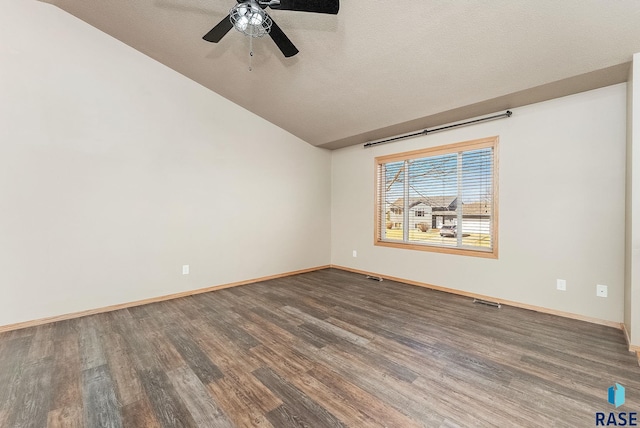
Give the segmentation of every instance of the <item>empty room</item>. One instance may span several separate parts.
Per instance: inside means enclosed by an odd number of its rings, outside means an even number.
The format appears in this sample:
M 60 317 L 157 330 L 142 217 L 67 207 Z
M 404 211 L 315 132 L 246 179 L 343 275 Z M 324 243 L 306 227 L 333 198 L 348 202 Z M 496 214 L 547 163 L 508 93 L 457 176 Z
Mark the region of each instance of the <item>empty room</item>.
M 3 0 L 0 4 L 0 427 L 446 427 L 553 427 L 638 426 L 640 398 L 640 1 L 542 0 L 343 2 L 336 0 Z

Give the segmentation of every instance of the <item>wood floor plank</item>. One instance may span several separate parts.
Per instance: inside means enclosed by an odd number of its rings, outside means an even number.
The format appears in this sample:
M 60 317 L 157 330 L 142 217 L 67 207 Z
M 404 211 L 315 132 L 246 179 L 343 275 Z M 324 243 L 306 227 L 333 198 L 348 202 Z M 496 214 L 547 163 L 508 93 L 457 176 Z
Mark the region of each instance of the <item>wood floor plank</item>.
M 249 350 L 240 347 L 233 342 L 228 340 L 216 331 L 205 324 L 197 324 L 189 331 L 196 342 L 210 358 L 215 365 L 225 371 L 237 368 L 249 372 L 259 367 L 260 363 Z
M 83 370 L 86 370 L 106 365 L 105 355 L 99 335 L 97 319 L 94 317 L 87 317 L 82 319 L 80 323 L 79 342 L 81 361 Z
M 258 369 L 253 372 L 254 376 L 283 401 L 284 405 L 269 413 L 267 417 L 269 418 L 269 414 L 280 414 L 283 407 L 288 409 L 288 415 L 293 415 L 292 420 L 305 420 L 310 422 L 309 426 L 326 427 L 345 427 L 344 423 L 337 418 L 321 405 L 316 402 L 270 369 L 265 367 Z
M 156 370 L 143 370 L 138 374 L 141 380 L 152 408 L 157 419 L 162 426 L 184 428 L 197 427 L 196 423 L 178 394 L 172 385 L 165 371 Z
M 259 337 L 262 345 L 283 344 L 289 344 L 300 339 L 288 331 L 275 324 L 269 320 L 264 318 L 251 310 L 240 310 L 241 318 L 239 322 L 243 327 L 247 331 L 255 337 Z
M 105 315 L 112 319 L 114 327 L 126 343 L 131 360 L 137 371 L 159 369 L 161 365 L 158 357 L 153 346 L 143 330 L 141 330 L 137 322 L 127 309 L 115 311 Z
M 54 375 L 52 381 L 52 388 L 51 409 L 54 410 L 72 409 L 78 406 L 82 399 L 82 387 L 81 362 L 78 339 L 76 337 L 63 340 L 56 340 L 54 346 Z
M 381 372 L 388 376 L 390 376 L 399 381 L 409 383 L 413 382 L 419 375 L 411 369 L 390 359 L 386 356 L 363 347 L 355 346 L 348 342 L 346 343 L 336 343 L 330 347 L 335 352 L 339 352 L 343 355 L 347 355 L 351 357 L 354 362 L 367 366 L 380 368 Z
M 198 426 L 203 427 L 232 427 L 231 423 L 212 398 L 203 384 L 200 378 L 188 367 L 183 367 L 167 373 L 177 393 L 185 404 L 189 412 Z
M 445 418 L 435 411 L 423 395 L 417 397 L 406 385 L 390 381 L 389 376 L 379 368 L 359 364 L 355 362 L 347 355 L 330 347 L 326 347 L 320 352 L 316 352 L 316 358 L 352 383 L 411 418 L 415 421 L 420 421 L 428 426 L 439 426 Z
M 573 426 L 593 426 L 595 411 L 590 410 L 597 407 L 607 409 L 606 402 L 601 405 L 599 403 L 605 401 L 604 392 L 602 398 L 593 404 L 581 403 L 565 395 L 558 395 L 548 391 L 543 387 L 516 379 L 511 385 L 511 388 L 523 391 L 525 396 L 536 395 L 545 399 L 539 398 L 537 403 L 539 411 L 538 415 L 550 414 L 554 415 L 561 411 L 566 417 L 572 421 Z
M 315 307 L 304 302 L 304 298 L 299 298 L 293 297 L 284 289 L 278 288 L 274 288 L 264 295 L 274 301 L 278 301 L 285 306 L 294 307 L 302 312 L 321 320 L 323 320 L 328 317 L 325 309 L 320 310 Z M 288 278 L 284 278 L 282 283 L 295 282 Z
M 144 394 L 140 400 L 122 407 L 122 418 L 124 427 L 162 428 L 152 409 L 148 399 Z
M 313 354 L 315 348 L 293 336 L 284 333 L 275 326 L 269 327 L 268 323 L 247 323 L 245 327 L 247 329 L 257 336 L 262 338 L 263 345 L 257 346 L 251 349 L 251 353 L 257 357 L 262 363 L 262 366 L 270 367 L 287 376 L 297 376 L 314 368 L 316 364 L 313 359 L 309 358 L 295 348 L 306 348 L 308 354 Z M 256 319 L 255 314 L 252 319 Z
M 288 306 L 283 306 L 282 311 L 286 313 L 302 320 L 302 324 L 309 324 L 327 333 L 331 336 L 338 338 L 357 344 L 365 345 L 370 341 L 363 337 L 350 332 L 330 323 L 307 314 L 295 308 Z
M 592 394 L 594 390 L 599 390 L 608 384 L 611 378 L 603 378 L 598 369 L 589 369 L 590 365 L 586 367 L 582 367 L 578 364 L 569 365 L 564 363 L 558 364 L 558 362 L 548 358 L 541 358 L 538 356 L 524 355 L 519 359 L 517 367 L 514 362 L 512 367 L 521 369 L 534 376 L 549 381 L 555 381 L 556 378 L 553 373 L 564 372 L 574 378 L 579 378 L 581 382 L 572 384 L 572 388 L 583 394 Z M 640 379 L 636 379 L 634 383 L 627 381 L 626 385 L 629 389 L 640 390 Z
M 431 408 L 440 414 L 445 416 L 445 420 L 452 421 L 457 424 L 463 426 L 491 427 L 498 426 L 527 426 L 521 424 L 528 421 L 518 415 L 511 415 L 503 410 L 498 412 L 487 409 L 486 405 L 487 403 L 475 397 L 471 397 L 464 393 L 464 390 L 460 390 L 454 382 L 444 382 L 442 378 L 438 379 L 427 379 L 420 377 L 412 383 L 416 387 L 416 391 L 420 391 L 425 394 L 434 389 L 451 388 L 455 393 L 443 395 L 434 398 L 430 402 Z
M 70 408 L 66 407 L 50 411 L 48 414 L 47 424 L 47 428 L 80 428 L 84 427 L 82 412 L 81 408 L 77 407 Z
M 231 371 L 226 373 L 224 378 L 214 383 L 217 384 L 224 384 L 227 391 L 231 391 L 248 407 L 255 407 L 266 413 L 282 405 L 282 401 L 275 395 L 256 378 L 250 373 L 239 371 Z
M 75 425 L 74 419 L 79 410 L 80 424 L 82 420 L 81 404 L 82 400 L 82 368 L 79 338 L 79 320 L 68 320 L 53 324 L 54 328 L 53 335 L 53 354 L 54 364 L 51 388 L 51 397 L 49 423 L 55 423 L 64 424 L 66 420 L 71 427 Z
M 255 346 L 260 345 L 260 341 L 255 338 L 245 331 L 236 325 L 235 325 L 222 319 L 216 319 L 208 318 L 212 327 L 216 329 L 216 331 L 221 332 L 228 340 L 232 340 L 237 345 L 243 349 L 248 350 Z
M 142 331 L 158 363 L 159 368 L 165 371 L 170 371 L 182 367 L 187 364 L 182 355 L 176 348 L 175 344 L 167 336 L 167 331 L 163 332 L 154 330 L 149 330 L 143 329 Z
M 345 396 L 321 383 L 310 373 L 305 372 L 297 376 L 287 377 L 287 380 L 295 387 L 318 402 L 328 411 L 335 416 L 347 426 L 386 427 L 385 419 L 376 419 L 368 414 L 366 406 L 359 406 L 351 396 Z M 402 425 L 406 427 L 416 425 L 411 423 L 407 420 L 408 424 Z
M 83 399 L 84 421 L 85 425 L 93 427 L 116 428 L 123 428 L 120 409 L 120 405 L 117 400 L 114 385 L 109 372 L 108 366 L 105 364 L 100 366 L 89 368 L 83 371 L 82 385 Z
M 15 403 L 8 417 L 8 426 L 13 428 L 40 427 L 46 426 L 47 421 L 51 395 L 51 382 L 53 363 L 51 358 L 39 359 L 35 362 L 27 364 L 24 369 L 23 379 L 25 379 L 21 384 L 16 396 Z
M 310 428 L 314 428 L 314 424 L 306 419 L 305 415 L 290 408 L 285 403 L 267 414 L 267 418 L 274 427 L 291 427 Z
M 28 377 L 29 373 L 25 369 L 26 360 L 32 339 L 32 335 L 27 336 L 17 337 L 8 339 L 3 350 L 0 361 L 0 413 L 4 413 L 5 420 L 8 420 L 15 407 L 19 405 L 18 401 L 18 396 L 23 384 L 30 384 L 37 381 Z
M 219 368 L 213 363 L 207 355 L 194 340 L 190 338 L 184 330 L 174 328 L 166 333 L 168 338 L 173 344 L 175 348 L 181 355 L 184 361 L 195 375 L 199 378 L 202 383 L 207 384 L 223 377 L 223 375 Z
M 287 352 L 283 352 L 274 347 L 260 346 L 252 348 L 251 352 L 255 355 L 262 361 L 264 366 L 270 367 L 287 376 L 297 376 L 313 368 L 316 365 L 293 349 Z
M 321 348 L 329 343 L 321 338 L 309 332 L 303 330 L 298 327 L 298 325 L 287 320 L 280 315 L 277 314 L 264 308 L 252 308 L 252 311 L 261 317 L 269 321 L 293 335 L 311 344 L 317 348 Z
M 116 395 L 121 406 L 126 406 L 141 400 L 143 393 L 142 387 L 133 363 L 129 355 L 129 351 L 124 339 L 116 330 L 111 330 L 102 336 L 108 364 L 116 391 Z
M 216 402 L 228 416 L 234 427 L 244 427 L 280 428 L 280 425 L 272 425 L 267 418 L 266 414 L 273 409 L 264 410 L 260 400 L 253 400 L 254 390 L 250 388 L 246 388 L 246 384 L 239 384 L 226 377 L 208 385 L 209 392 Z M 278 400 L 278 407 L 282 402 Z M 261 388 L 265 388 L 263 384 Z
M 627 351 L 623 332 L 612 328 L 506 306 L 499 308 L 473 304 L 468 298 L 390 281 L 377 282 L 349 272 L 328 269 L 319 271 L 0 334 L 0 427 L 72 427 L 76 426 L 173 427 L 218 426 L 284 428 L 293 426 L 414 427 L 418 426 L 451 428 L 494 426 L 550 427 L 593 426 L 594 414 L 611 408 L 606 399 L 607 389 L 616 381 L 626 387 L 626 401 L 620 411 L 640 409 L 640 371 L 636 356 Z
M 314 379 L 320 382 L 332 391 L 332 393 L 339 394 L 346 402 L 351 403 L 358 408 L 358 412 L 363 412 L 382 425 L 392 427 L 408 427 L 406 428 L 421 426 L 419 422 L 413 420 L 403 414 L 385 402 L 350 382 L 324 365 L 319 364 L 308 374 Z
M 79 326 L 82 318 L 76 318 L 67 320 L 59 321 L 52 324 L 54 328 L 53 337 L 54 341 L 67 340 L 73 339 L 77 340 L 78 335 L 79 331 Z
M 218 309 L 218 312 L 227 312 L 237 305 L 237 300 L 231 300 L 228 298 L 235 299 L 232 297 L 238 294 L 234 290 L 225 289 L 215 293 L 205 293 L 202 297 L 202 299 L 197 299 L 202 303 L 210 307 L 212 306 Z M 245 300 L 244 300 L 244 305 L 251 304 Z M 193 316 L 198 317 L 197 314 Z
M 555 422 L 551 416 L 553 412 L 548 413 L 549 408 L 540 400 L 532 401 L 528 400 L 526 395 L 523 391 L 508 385 L 503 385 L 490 381 L 485 377 L 479 376 L 475 373 L 452 365 L 446 369 L 438 376 L 425 376 L 430 387 L 432 387 L 431 379 L 435 378 L 437 382 L 446 382 L 454 391 L 472 398 L 485 406 L 485 413 L 489 414 L 498 413 L 509 417 L 510 421 L 518 426 L 553 426 Z M 559 406 L 554 411 L 561 411 Z M 495 406 L 498 401 L 501 406 Z
M 54 342 L 53 338 L 54 326 L 53 324 L 44 324 L 36 327 L 32 342 L 27 359 L 29 361 L 34 361 L 45 358 L 51 357 L 53 354 Z
M 369 342 L 379 337 L 375 333 L 359 327 L 355 325 L 348 323 L 336 318 L 328 317 L 326 321 L 342 329 L 350 332 L 358 336 L 365 338 Z

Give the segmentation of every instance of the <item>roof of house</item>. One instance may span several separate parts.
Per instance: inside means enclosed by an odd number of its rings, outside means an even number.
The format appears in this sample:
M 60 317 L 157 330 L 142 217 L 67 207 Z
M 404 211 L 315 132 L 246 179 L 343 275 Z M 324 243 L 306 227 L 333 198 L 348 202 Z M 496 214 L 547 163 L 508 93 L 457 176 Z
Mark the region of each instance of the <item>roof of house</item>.
M 409 198 L 409 209 L 421 203 L 431 207 L 442 207 L 447 208 L 453 205 L 457 199 L 457 196 L 428 196 L 430 197 Z M 399 198 L 390 205 L 398 207 L 404 207 L 404 198 Z
M 474 202 L 470 203 L 463 203 L 462 208 L 463 206 L 463 215 L 491 215 L 491 203 L 487 202 Z
M 430 207 L 449 208 L 455 208 L 456 196 L 434 196 L 436 197 L 414 198 L 409 198 L 409 207 L 412 208 L 422 203 Z M 489 202 L 472 202 L 468 203 L 463 203 L 462 207 L 464 216 L 477 216 L 479 215 L 490 216 L 492 212 L 491 205 Z M 457 215 L 456 211 L 448 209 L 447 211 L 442 211 L 434 212 L 434 215 L 445 216 L 453 216 Z M 399 198 L 390 205 L 402 208 L 404 205 L 404 198 Z

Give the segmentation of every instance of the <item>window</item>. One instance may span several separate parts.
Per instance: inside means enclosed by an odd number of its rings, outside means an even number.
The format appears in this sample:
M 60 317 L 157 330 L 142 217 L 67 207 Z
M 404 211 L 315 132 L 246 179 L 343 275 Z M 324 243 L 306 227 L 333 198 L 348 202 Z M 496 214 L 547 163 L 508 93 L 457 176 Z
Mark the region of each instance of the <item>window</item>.
M 376 198 L 375 241 L 376 245 L 494 258 L 498 256 L 497 150 L 499 137 L 488 138 L 376 158 Z

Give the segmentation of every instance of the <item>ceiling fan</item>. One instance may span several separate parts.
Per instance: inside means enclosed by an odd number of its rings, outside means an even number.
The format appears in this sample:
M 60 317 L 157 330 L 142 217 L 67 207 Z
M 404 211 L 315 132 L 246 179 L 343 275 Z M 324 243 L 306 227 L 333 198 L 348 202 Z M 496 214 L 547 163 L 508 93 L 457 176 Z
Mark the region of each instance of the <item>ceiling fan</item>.
M 233 7 L 228 15 L 202 38 L 207 41 L 217 43 L 233 28 L 252 37 L 261 37 L 268 33 L 285 57 L 291 57 L 300 52 L 282 30 L 264 10 L 267 6 L 275 10 L 287 10 L 331 14 L 337 14 L 339 10 L 339 0 L 237 0 L 237 4 Z

